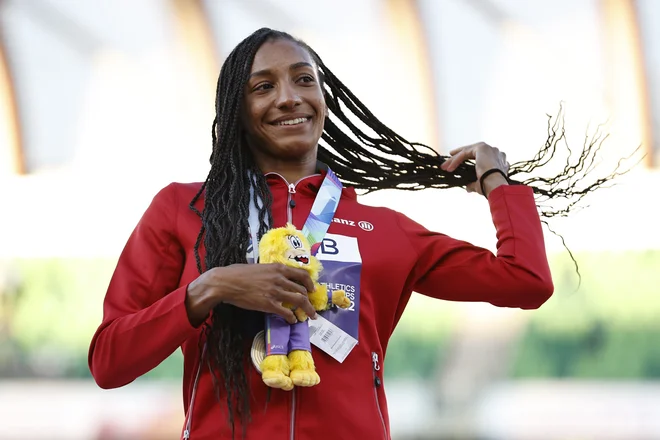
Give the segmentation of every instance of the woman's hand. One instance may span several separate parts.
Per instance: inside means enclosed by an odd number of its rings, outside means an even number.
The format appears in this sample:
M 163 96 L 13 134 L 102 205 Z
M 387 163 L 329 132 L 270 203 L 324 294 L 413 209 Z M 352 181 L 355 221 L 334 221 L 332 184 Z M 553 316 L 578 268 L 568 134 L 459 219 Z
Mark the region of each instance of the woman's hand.
M 482 192 L 479 184 L 479 180 L 484 173 L 493 168 L 501 169 L 508 176 L 509 164 L 506 159 L 506 154 L 493 147 L 485 143 L 481 142 L 450 151 L 450 158 L 445 161 L 441 166 L 442 169 L 449 172 L 453 172 L 459 165 L 467 160 L 474 160 L 476 169 L 477 181 L 471 183 L 466 186 L 467 192 L 476 192 L 482 195 Z M 507 180 L 499 173 L 492 173 L 485 178 L 484 183 L 484 188 L 487 195 L 498 186 L 508 184 Z
M 305 270 L 276 263 L 272 264 L 237 264 L 224 267 L 213 268 L 201 275 L 188 286 L 186 304 L 189 320 L 193 326 L 201 325 L 215 306 L 221 302 L 227 303 L 242 308 L 280 315 L 293 325 L 297 320 L 293 311 L 282 306 L 283 301 L 300 308 L 310 317 L 315 318 L 316 313 L 308 298 L 308 293 L 314 291 L 313 281 Z

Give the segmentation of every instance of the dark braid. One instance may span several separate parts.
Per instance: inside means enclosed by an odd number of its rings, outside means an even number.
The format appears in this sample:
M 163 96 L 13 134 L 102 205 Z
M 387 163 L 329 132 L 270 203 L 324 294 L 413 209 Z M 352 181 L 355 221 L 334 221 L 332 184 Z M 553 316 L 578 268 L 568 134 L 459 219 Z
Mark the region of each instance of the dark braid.
M 367 193 L 382 189 L 420 190 L 430 188 L 463 187 L 476 180 L 476 171 L 473 163 L 464 163 L 450 174 L 439 167 L 447 158 L 425 145 L 408 141 L 378 120 L 369 110 L 327 67 L 312 49 L 305 45 L 318 63 L 325 85 L 326 102 L 330 111 L 352 134 L 354 138 L 341 129 L 339 125 L 329 117 L 326 121 L 322 138 L 326 145 L 320 145 L 318 159 L 330 165 L 334 172 L 348 185 Z M 581 152 L 575 157 L 569 156 L 561 173 L 551 177 L 532 176 L 517 180 L 511 179 L 511 183 L 519 183 L 532 187 L 539 202 L 562 199 L 566 200 L 566 207 L 555 207 L 539 204 L 539 213 L 545 219 L 557 216 L 565 216 L 589 193 L 603 186 L 614 178 L 626 173 L 629 169 L 622 169 L 623 158 L 613 172 L 590 183 L 583 182 L 585 176 L 594 169 L 595 159 L 605 138 L 598 127 L 596 133 L 586 139 Z M 554 122 L 548 114 L 548 130 L 545 144 L 532 159 L 512 164 L 509 171 L 509 177 L 529 174 L 546 165 L 554 158 L 559 144 L 566 141 L 563 119 L 563 109 L 562 105 Z M 344 112 L 343 107 L 375 134 L 370 136 L 357 126 Z
M 319 146 L 318 159 L 328 164 L 344 183 L 366 193 L 384 189 L 420 190 L 430 188 L 442 188 L 463 187 L 477 180 L 475 167 L 472 161 L 464 162 L 452 173 L 440 169 L 440 165 L 447 159 L 428 146 L 408 141 L 378 120 L 369 110 L 328 68 L 311 48 L 303 43 L 298 42 L 307 49 L 317 63 L 324 82 L 326 101 L 331 114 L 326 118 L 322 140 L 326 143 Z M 554 234 L 559 237 L 573 262 L 578 276 L 581 281 L 578 265 L 563 237 L 552 229 L 548 223 L 548 219 L 567 215 L 575 209 L 586 195 L 608 184 L 615 178 L 627 173 L 631 168 L 623 168 L 623 163 L 636 154 L 641 146 L 634 150 L 631 155 L 620 160 L 612 172 L 589 182 L 585 176 L 594 171 L 596 158 L 607 136 L 602 133 L 600 125 L 592 136 L 587 135 L 581 152 L 574 156 L 567 143 L 564 127 L 564 108 L 560 105 L 559 112 L 553 123 L 552 117 L 548 114 L 547 137 L 544 145 L 532 159 L 512 164 L 508 174 L 510 183 L 527 185 L 533 189 L 542 223 Z M 532 174 L 552 161 L 560 144 L 564 145 L 569 153 L 564 166 L 559 174 L 548 177 Z M 370 136 L 357 126 L 344 112 L 343 106 L 375 135 Z M 335 116 L 343 126 L 347 127 L 353 137 L 349 136 L 331 117 Z M 527 176 L 515 180 L 512 176 Z
M 263 175 L 256 165 L 247 147 L 240 121 L 244 90 L 256 52 L 266 40 L 281 39 L 292 40 L 308 51 L 316 63 L 330 113 L 326 119 L 317 159 L 328 164 L 344 183 L 366 193 L 382 189 L 420 190 L 427 188 L 461 187 L 477 180 L 473 162 L 464 163 L 450 174 L 439 167 L 446 159 L 428 146 L 408 141 L 383 124 L 369 110 L 328 68 L 310 47 L 286 33 L 262 28 L 238 44 L 225 61 L 221 70 L 216 91 L 216 115 L 212 128 L 213 149 L 209 175 L 189 206 L 202 217 L 202 226 L 195 245 L 195 254 L 199 271 L 215 267 L 245 262 L 249 238 L 250 173 L 254 176 L 255 200 L 259 197 L 265 202 L 260 211 L 260 236 L 264 234 L 271 221 L 272 198 Z M 539 210 L 544 222 L 550 217 L 567 215 L 583 197 L 624 172 L 618 164 L 613 173 L 581 187 L 577 186 L 593 168 L 594 159 L 604 139 L 600 132 L 586 142 L 580 154 L 571 162 L 570 154 L 562 173 L 553 177 L 529 176 L 534 171 L 550 162 L 564 137 L 562 108 L 554 124 L 549 118 L 547 141 L 533 159 L 511 165 L 509 176 L 529 175 L 517 181 L 533 188 L 539 203 Z M 206 330 L 208 358 L 206 362 L 212 370 L 217 396 L 221 396 L 220 383 L 224 384 L 230 424 L 234 430 L 234 415 L 239 415 L 244 429 L 250 418 L 249 393 L 246 376 L 248 331 L 245 323 L 264 318 L 262 314 L 245 310 L 221 303 L 213 311 L 211 324 Z M 558 208 L 542 204 L 560 199 L 566 200 L 566 206 Z M 204 209 L 201 213 L 193 207 L 204 192 Z M 200 250 L 202 239 L 206 250 L 205 269 L 201 265 Z M 348 117 L 346 111 L 357 119 Z M 365 128 L 358 127 L 358 120 Z
M 255 197 L 259 196 L 264 203 L 260 213 L 261 224 L 259 234 L 264 234 L 270 221 L 271 195 L 264 177 L 253 161 L 246 144 L 240 120 L 244 89 L 255 54 L 264 41 L 273 36 L 269 30 L 260 30 L 242 42 L 230 53 L 221 70 L 216 91 L 216 116 L 212 125 L 213 148 L 210 160 L 211 168 L 206 180 L 190 204 L 190 208 L 201 216 L 202 224 L 194 249 L 199 272 L 212 268 L 247 262 L 246 257 L 249 239 L 249 203 L 250 173 L 254 175 Z M 227 304 L 220 304 L 214 308 L 210 325 L 205 332 L 208 357 L 206 362 L 212 371 L 217 396 L 220 397 L 220 382 L 225 392 L 229 419 L 233 436 L 235 415 L 239 415 L 245 431 L 250 414 L 249 397 L 246 374 L 246 339 L 248 326 L 264 315 Z M 204 207 L 201 213 L 193 206 L 204 192 Z M 203 239 L 206 254 L 203 268 L 201 263 L 200 248 Z

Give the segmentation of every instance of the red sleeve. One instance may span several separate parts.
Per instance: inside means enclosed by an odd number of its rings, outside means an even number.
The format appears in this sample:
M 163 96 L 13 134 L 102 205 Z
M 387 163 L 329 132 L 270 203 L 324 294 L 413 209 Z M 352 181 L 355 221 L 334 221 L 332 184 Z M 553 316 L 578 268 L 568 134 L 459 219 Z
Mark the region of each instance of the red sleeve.
M 157 194 L 130 236 L 121 254 L 107 291 L 103 305 L 103 320 L 92 339 L 88 356 L 90 370 L 97 384 L 102 388 L 116 388 L 127 384 L 154 368 L 170 355 L 196 330 L 189 322 L 185 308 L 186 286 L 178 288 L 184 263 L 184 252 L 176 236 L 177 215 L 176 188 L 172 183 Z
M 500 186 L 493 190 L 489 197 L 490 209 L 497 236 L 497 256 L 490 251 L 441 234 L 431 232 L 401 214 L 399 222 L 419 256 L 412 275 L 414 291 L 443 300 L 488 302 L 497 306 L 527 309 L 538 308 L 552 295 L 554 288 L 547 259 L 541 224 L 531 188 L 524 186 Z

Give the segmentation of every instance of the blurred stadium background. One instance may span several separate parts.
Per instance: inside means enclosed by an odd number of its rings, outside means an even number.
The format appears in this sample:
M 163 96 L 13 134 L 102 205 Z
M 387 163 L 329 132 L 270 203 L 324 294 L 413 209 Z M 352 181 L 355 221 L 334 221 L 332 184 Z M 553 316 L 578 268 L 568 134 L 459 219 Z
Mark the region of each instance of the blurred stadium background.
M 116 259 L 129 234 L 156 191 L 171 181 L 202 180 L 207 173 L 216 79 L 224 56 L 245 36 L 263 25 L 285 30 L 307 41 L 333 70 L 382 120 L 409 139 L 427 143 L 441 151 L 483 140 L 506 151 L 511 162 L 531 157 L 546 140 L 547 114 L 556 115 L 562 101 L 569 145 L 578 148 L 602 121 L 607 138 L 596 173 L 608 174 L 612 164 L 642 144 L 643 160 L 613 188 L 601 190 L 586 201 L 589 208 L 551 224 L 563 236 L 580 265 L 581 284 L 560 238 L 546 231 L 556 290 L 554 297 L 538 311 L 505 310 L 482 304 L 444 303 L 415 295 L 392 339 L 384 368 L 394 440 L 606 440 L 660 440 L 660 236 L 658 220 L 660 173 L 660 2 L 653 0 L 239 0 L 0 0 L 0 439 L 177 439 L 183 418 L 181 399 L 181 354 L 177 352 L 146 376 L 119 390 L 101 391 L 90 378 L 86 361 L 88 343 L 101 318 L 101 302 Z M 436 230 L 494 250 L 494 232 L 484 198 L 456 190 L 413 193 L 381 192 L 363 198 L 364 203 L 390 206 Z

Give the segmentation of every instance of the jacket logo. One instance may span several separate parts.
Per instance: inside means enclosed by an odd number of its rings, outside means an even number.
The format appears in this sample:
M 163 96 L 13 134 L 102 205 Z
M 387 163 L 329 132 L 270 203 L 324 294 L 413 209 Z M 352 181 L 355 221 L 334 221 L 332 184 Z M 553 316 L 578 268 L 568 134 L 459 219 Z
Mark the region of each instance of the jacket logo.
M 333 218 L 333 222 L 351 226 L 355 226 L 355 222 L 351 220 L 347 220 L 338 218 L 334 217 L 336 218 Z
M 373 224 L 369 223 L 371 222 L 363 221 L 361 221 L 357 223 L 359 227 L 366 231 L 372 231 L 374 228 Z
M 374 229 L 374 225 L 372 223 L 365 221 L 361 221 L 357 222 L 357 225 L 355 221 L 337 218 L 336 217 L 331 221 L 341 224 L 355 227 L 355 225 L 359 227 L 365 231 L 371 231 Z

